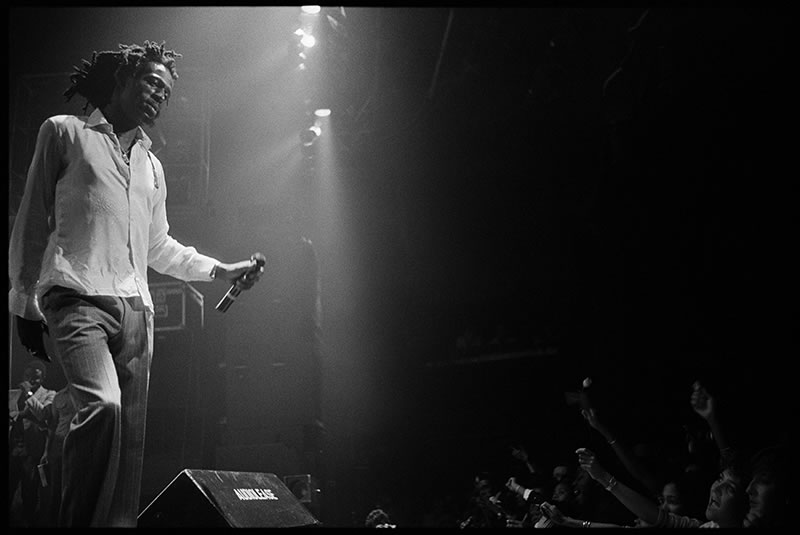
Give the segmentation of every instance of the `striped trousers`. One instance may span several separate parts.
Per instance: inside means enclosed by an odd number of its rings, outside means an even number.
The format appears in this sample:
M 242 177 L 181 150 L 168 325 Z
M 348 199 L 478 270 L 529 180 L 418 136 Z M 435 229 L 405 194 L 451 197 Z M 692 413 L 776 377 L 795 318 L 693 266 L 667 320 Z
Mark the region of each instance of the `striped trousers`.
M 70 289 L 55 286 L 42 297 L 42 309 L 56 353 L 69 385 L 70 392 L 78 408 L 64 441 L 61 508 L 58 515 L 60 527 L 135 527 L 139 510 L 150 365 L 153 351 L 153 316 L 144 306 L 141 298 L 123 298 L 112 296 L 87 296 Z

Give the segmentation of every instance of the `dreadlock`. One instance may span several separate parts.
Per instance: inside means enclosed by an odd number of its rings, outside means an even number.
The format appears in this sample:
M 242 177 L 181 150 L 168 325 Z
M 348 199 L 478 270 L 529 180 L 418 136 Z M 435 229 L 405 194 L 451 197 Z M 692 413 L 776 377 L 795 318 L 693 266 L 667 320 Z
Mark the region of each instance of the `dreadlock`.
M 94 52 L 91 61 L 82 60 L 82 67 L 74 66 L 74 71 L 70 76 L 71 85 L 63 94 L 68 102 L 76 93 L 88 99 L 83 109 L 85 113 L 90 104 L 95 108 L 101 108 L 110 102 L 115 86 L 117 76 L 135 76 L 142 66 L 150 62 L 162 63 L 170 72 L 174 80 L 177 80 L 176 59 L 182 56 L 174 51 L 165 49 L 165 43 L 158 44 L 146 40 L 142 46 L 134 44 L 129 45 L 119 44 L 119 52 L 110 51 Z

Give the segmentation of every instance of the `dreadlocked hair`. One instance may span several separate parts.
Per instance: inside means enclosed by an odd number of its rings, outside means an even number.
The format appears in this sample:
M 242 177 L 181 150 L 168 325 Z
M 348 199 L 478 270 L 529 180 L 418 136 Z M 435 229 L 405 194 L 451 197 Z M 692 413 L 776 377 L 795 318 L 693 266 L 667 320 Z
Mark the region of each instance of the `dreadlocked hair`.
M 116 77 L 135 76 L 143 66 L 150 62 L 156 62 L 162 64 L 168 69 L 174 80 L 178 80 L 178 74 L 176 70 L 176 59 L 182 56 L 174 51 L 165 49 L 165 43 L 158 44 L 146 40 L 142 46 L 134 44 L 129 45 L 119 44 L 119 51 L 110 51 L 94 52 L 91 61 L 82 60 L 82 67 L 74 66 L 74 71 L 70 76 L 71 85 L 63 94 L 68 102 L 76 94 L 83 96 L 87 101 L 83 109 L 85 113 L 90 104 L 95 108 L 102 108 L 110 102 L 116 83 Z

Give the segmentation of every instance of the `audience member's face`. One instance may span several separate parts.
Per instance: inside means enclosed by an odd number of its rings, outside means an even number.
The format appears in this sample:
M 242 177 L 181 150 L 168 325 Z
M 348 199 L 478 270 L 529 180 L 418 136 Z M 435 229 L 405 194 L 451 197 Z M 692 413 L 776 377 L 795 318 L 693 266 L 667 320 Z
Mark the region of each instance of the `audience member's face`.
M 480 480 L 476 482 L 476 487 L 478 496 L 482 499 L 488 499 L 492 494 L 490 484 L 488 480 Z
M 554 502 L 562 503 L 566 502 L 571 498 L 572 492 L 571 486 L 567 483 L 561 482 L 554 487 L 552 498 Z
M 568 469 L 566 466 L 556 466 L 553 470 L 552 476 L 556 481 L 560 481 L 567 477 Z
M 34 368 L 26 368 L 24 375 L 25 380 L 30 383 L 32 391 L 36 391 L 37 388 L 42 384 L 43 380 L 43 375 L 42 371 L 38 368 L 32 367 Z
M 590 485 L 592 484 L 593 480 L 585 470 L 580 470 L 576 476 L 573 485 L 574 500 L 579 504 L 584 504 L 587 499 L 587 493 Z
M 723 526 L 737 526 L 741 524 L 741 505 L 744 495 L 741 479 L 730 470 L 726 469 L 721 473 L 719 477 L 711 486 L 707 508 L 705 513 L 708 520 L 714 521 Z
M 662 493 L 659 499 L 660 508 L 668 512 L 680 515 L 684 514 L 684 509 L 681 497 L 676 484 L 674 483 L 666 483 L 663 488 Z
M 749 509 L 743 522 L 744 527 L 760 527 L 767 526 L 778 513 L 778 509 L 781 505 L 781 493 L 774 479 L 765 473 L 761 473 L 754 475 L 746 490 L 749 498 Z

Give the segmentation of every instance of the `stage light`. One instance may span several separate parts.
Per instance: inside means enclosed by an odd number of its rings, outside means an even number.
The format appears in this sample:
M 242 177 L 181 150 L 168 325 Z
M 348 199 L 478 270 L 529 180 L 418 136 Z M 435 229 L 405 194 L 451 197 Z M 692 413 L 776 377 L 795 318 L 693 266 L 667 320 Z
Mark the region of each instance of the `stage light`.
M 338 13 L 333 14 L 326 14 L 326 19 L 328 23 L 334 31 L 340 31 L 344 21 L 346 20 L 346 15 L 344 7 L 340 7 Z
M 303 145 L 311 145 L 316 138 L 316 134 L 309 129 L 305 129 L 307 130 L 302 131 L 300 135 L 300 139 Z
M 301 132 L 300 137 L 301 141 L 304 146 L 308 146 L 312 145 L 317 138 L 322 134 L 321 129 L 318 125 L 314 125 Z
M 323 109 L 319 109 L 315 110 L 314 115 L 317 117 L 326 117 L 330 116 L 331 112 L 331 110 L 326 108 L 321 108 Z
M 316 40 L 313 35 L 308 34 L 304 34 L 302 38 L 301 39 L 301 44 L 307 48 L 311 48 L 312 47 L 316 44 Z
M 340 25 L 339 21 L 330 15 L 326 15 L 327 20 L 332 29 L 336 31 L 339 31 L 339 27 Z

